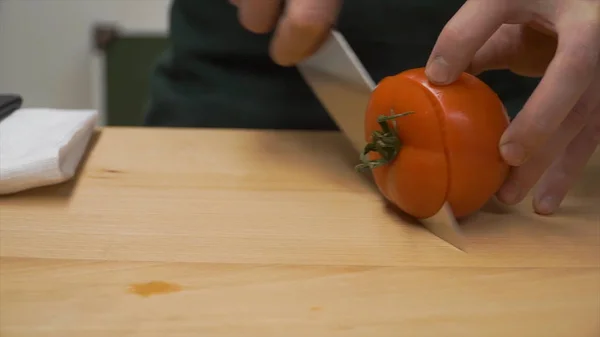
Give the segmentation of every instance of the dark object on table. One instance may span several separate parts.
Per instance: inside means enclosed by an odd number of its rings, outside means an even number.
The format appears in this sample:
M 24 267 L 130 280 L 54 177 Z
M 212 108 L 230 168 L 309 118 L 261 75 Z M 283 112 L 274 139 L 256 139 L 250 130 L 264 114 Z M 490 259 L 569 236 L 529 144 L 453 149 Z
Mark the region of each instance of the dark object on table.
M 0 94 L 0 121 L 1 121 L 8 116 L 18 109 L 22 106 L 23 100 L 21 96 L 13 94 Z

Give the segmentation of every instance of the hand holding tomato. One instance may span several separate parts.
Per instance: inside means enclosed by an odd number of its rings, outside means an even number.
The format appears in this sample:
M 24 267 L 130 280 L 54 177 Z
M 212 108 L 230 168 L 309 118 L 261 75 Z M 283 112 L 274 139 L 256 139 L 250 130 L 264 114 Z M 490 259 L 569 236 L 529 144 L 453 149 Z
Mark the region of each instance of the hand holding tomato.
M 521 111 L 503 134 L 499 146 L 504 160 L 513 167 L 508 178 L 498 193 L 499 199 L 509 204 L 519 203 L 538 182 L 533 201 L 534 208 L 538 213 L 547 214 L 553 213 L 559 206 L 569 189 L 600 143 L 600 0 L 468 0 L 444 28 L 432 52 L 426 68 L 429 81 L 443 85 L 455 82 L 464 70 L 476 74 L 489 69 L 507 69 L 526 76 L 543 76 L 542 80 Z
M 239 22 L 247 29 L 256 33 L 267 33 L 275 29 L 270 52 L 274 62 L 284 66 L 293 65 L 317 50 L 324 42 L 340 11 L 342 0 L 230 0 L 231 3 L 238 7 Z M 285 2 L 285 10 L 283 7 Z

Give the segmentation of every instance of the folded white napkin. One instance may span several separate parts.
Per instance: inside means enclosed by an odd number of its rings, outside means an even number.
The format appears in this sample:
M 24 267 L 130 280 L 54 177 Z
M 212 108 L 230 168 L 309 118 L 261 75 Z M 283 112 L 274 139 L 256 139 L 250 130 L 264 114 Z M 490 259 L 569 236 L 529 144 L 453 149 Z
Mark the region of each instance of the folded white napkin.
M 68 180 L 73 177 L 86 149 L 95 128 L 98 115 L 96 111 L 90 110 L 66 110 L 39 108 L 24 108 L 16 111 L 0 122 L 0 194 L 13 193 L 32 188 L 60 183 Z

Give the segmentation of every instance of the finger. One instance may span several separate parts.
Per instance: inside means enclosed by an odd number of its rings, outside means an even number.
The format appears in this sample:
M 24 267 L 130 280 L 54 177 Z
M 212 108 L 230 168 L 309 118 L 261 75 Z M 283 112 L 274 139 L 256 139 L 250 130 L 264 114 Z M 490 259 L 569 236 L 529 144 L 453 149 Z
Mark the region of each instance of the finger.
M 535 211 L 540 214 L 548 215 L 554 213 L 558 208 L 571 188 L 583 171 L 586 165 L 600 144 L 600 109 L 597 109 L 594 116 L 594 120 L 583 129 L 574 139 L 569 145 L 563 155 L 556 160 L 544 175 L 540 183 L 540 187 L 536 192 L 533 203 Z
M 298 62 L 311 54 L 325 41 L 330 30 L 334 24 L 340 9 L 341 4 L 341 0 L 291 0 L 286 3 L 285 12 L 277 27 L 271 46 L 271 55 L 274 61 L 279 64 L 285 66 L 290 66 Z
M 568 145 L 581 131 L 591 121 L 593 112 L 600 108 L 600 66 L 599 62 L 596 71 L 596 75 L 593 82 L 586 90 L 581 98 L 562 123 L 557 131 L 540 150 L 533 155 L 530 160 L 518 167 L 513 168 L 506 181 L 497 193 L 498 199 L 503 202 L 509 204 L 515 204 L 521 202 L 527 194 L 532 189 L 559 154 L 563 153 Z
M 516 26 L 512 25 L 502 25 L 483 45 L 475 54 L 466 71 L 474 75 L 478 75 L 484 71 L 502 69 L 509 69 L 509 61 L 512 57 L 515 42 L 518 38 L 518 34 L 514 31 L 520 29 Z
M 281 9 L 281 0 L 242 0 L 244 1 L 237 0 L 239 9 L 238 16 L 239 16 L 239 20 L 243 27 L 257 34 L 266 33 L 272 30 L 277 22 Z
M 504 24 L 492 35 L 476 53 L 467 70 L 469 72 L 476 75 L 488 70 L 509 69 L 513 72 L 524 76 L 535 77 L 543 75 L 556 50 L 556 38 L 526 25 Z
M 436 42 L 426 66 L 426 73 L 430 81 L 437 84 L 447 84 L 456 80 L 461 73 L 466 70 L 475 54 L 494 33 L 506 20 L 510 8 L 503 1 L 483 0 L 468 0 L 459 10 L 443 29 Z
M 520 166 L 534 153 L 555 133 L 593 79 L 595 69 L 600 51 L 600 29 L 584 22 L 572 26 L 566 31 L 559 31 L 559 39 L 556 53 L 544 76 L 522 109 L 509 126 L 500 140 L 500 152 L 507 163 L 513 166 Z

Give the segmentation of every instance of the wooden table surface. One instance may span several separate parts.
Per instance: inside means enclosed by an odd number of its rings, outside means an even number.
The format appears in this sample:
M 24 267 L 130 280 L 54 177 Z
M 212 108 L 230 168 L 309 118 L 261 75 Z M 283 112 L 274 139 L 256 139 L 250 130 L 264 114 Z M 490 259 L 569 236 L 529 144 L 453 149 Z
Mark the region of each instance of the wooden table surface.
M 529 200 L 515 208 L 492 205 L 462 223 L 469 240 L 468 252 L 459 251 L 408 220 L 387 209 L 370 182 L 352 170 L 357 158 L 346 141 L 337 133 L 106 128 L 97 136 L 77 178 L 71 182 L 0 198 L 0 336 L 70 337 L 104 336 L 332 337 L 343 336 L 474 337 L 600 337 L 600 151 L 595 156 L 559 214 L 548 218 L 533 214 Z

